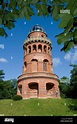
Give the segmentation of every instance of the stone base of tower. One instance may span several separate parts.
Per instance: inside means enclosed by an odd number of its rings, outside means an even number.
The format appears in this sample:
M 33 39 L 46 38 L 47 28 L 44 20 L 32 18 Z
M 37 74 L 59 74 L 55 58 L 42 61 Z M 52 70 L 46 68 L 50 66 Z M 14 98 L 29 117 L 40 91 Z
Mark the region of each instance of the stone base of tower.
M 60 94 L 59 87 L 58 88 L 59 84 L 57 75 L 53 74 L 52 76 L 48 75 L 50 76 L 45 76 L 41 75 L 37 76 L 34 76 L 30 77 L 32 76 L 27 77 L 26 75 L 22 75 L 18 77 L 18 87 L 17 94 L 22 96 L 24 98 L 60 98 Z

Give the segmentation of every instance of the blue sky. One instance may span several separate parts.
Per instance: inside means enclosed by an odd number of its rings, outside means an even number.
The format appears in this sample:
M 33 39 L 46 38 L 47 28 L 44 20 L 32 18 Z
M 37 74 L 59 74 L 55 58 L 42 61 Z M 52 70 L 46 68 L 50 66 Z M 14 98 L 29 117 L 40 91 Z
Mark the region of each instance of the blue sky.
M 17 79 L 18 76 L 22 74 L 23 58 L 24 57 L 23 44 L 28 35 L 29 31 L 31 30 L 34 25 L 38 24 L 42 26 L 46 32 L 48 36 L 48 37 L 52 42 L 53 50 L 52 48 L 53 65 L 54 73 L 58 75 L 59 77 L 60 78 L 64 76 L 70 78 L 70 70 L 73 68 L 69 66 L 70 62 L 74 63 L 72 64 L 77 64 L 77 47 L 73 49 L 72 49 L 66 53 L 65 52 L 61 52 L 60 50 L 62 47 L 62 45 L 58 45 L 57 42 L 57 38 L 54 36 L 56 35 L 63 31 L 63 29 L 59 29 L 58 26 L 59 22 L 54 21 L 52 18 L 53 17 L 43 17 L 33 16 L 29 21 L 25 19 L 20 19 L 15 22 L 15 28 L 14 28 L 11 30 L 6 29 L 8 36 L 7 38 L 1 37 L 0 38 L 0 70 L 3 70 L 5 74 L 5 76 L 4 80 L 15 79 L 13 78 Z

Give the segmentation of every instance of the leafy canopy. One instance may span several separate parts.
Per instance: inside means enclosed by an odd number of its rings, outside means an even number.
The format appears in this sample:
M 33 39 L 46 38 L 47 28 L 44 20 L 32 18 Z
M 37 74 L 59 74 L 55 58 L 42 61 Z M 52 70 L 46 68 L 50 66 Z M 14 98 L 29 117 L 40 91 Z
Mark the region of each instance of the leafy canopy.
M 56 35 L 58 44 L 63 44 L 61 51 L 65 51 L 66 52 L 72 48 L 77 45 L 77 0 L 0 0 L 0 31 L 0 35 L 6 37 L 7 35 L 7 34 L 5 30 L 6 26 L 9 29 L 11 29 L 15 27 L 15 21 L 19 18 L 24 18 L 24 17 L 28 20 L 30 20 L 32 16 L 34 16 L 36 14 L 39 16 L 52 16 L 55 21 L 61 20 L 60 21 L 59 28 L 63 28 L 65 30 L 60 34 Z M 36 12 L 35 10 L 36 8 Z

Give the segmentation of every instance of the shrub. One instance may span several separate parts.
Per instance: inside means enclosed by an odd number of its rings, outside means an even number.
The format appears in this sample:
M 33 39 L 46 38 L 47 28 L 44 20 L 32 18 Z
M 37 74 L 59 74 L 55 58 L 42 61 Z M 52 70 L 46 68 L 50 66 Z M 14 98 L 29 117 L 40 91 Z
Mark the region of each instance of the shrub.
M 22 96 L 20 95 L 14 95 L 12 99 L 15 101 L 23 99 L 22 98 Z
M 72 110 L 76 110 L 77 112 L 77 100 L 72 101 L 71 103 L 69 103 L 68 107 Z

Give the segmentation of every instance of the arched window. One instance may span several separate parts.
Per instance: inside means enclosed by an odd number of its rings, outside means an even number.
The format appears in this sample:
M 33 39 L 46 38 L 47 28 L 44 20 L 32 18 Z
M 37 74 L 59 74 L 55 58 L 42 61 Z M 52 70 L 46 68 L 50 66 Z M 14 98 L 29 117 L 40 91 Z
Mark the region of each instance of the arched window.
M 28 49 L 29 53 L 31 53 L 31 46 L 29 46 Z
M 44 37 L 44 35 L 41 35 L 41 37 Z
M 21 95 L 22 93 L 22 85 L 20 85 L 18 86 L 20 93 Z
M 47 46 L 45 44 L 44 46 L 44 52 L 48 51 L 47 50 Z
M 54 86 L 54 84 L 52 83 L 46 83 L 46 89 L 47 91 L 51 90 Z
M 48 47 L 48 52 L 50 55 L 50 47 Z
M 38 46 L 38 51 L 41 52 L 42 52 L 42 45 L 40 43 Z
M 54 97 L 54 84 L 52 82 L 48 82 L 47 84 L 46 82 L 46 85 L 47 97 L 52 98 Z
M 35 59 L 30 60 L 32 61 L 36 61 L 37 62 L 39 60 Z
M 32 59 L 31 61 L 32 65 L 31 63 L 32 72 L 37 72 L 38 68 L 38 60 L 36 59 Z
M 43 61 L 43 71 L 47 71 L 47 65 L 48 61 L 49 60 L 45 59 Z
M 33 45 L 33 52 L 36 52 L 36 45 Z
M 27 52 L 27 48 L 25 48 L 24 53 L 26 56 Z
M 37 99 L 38 95 L 38 83 L 34 82 L 32 82 L 28 84 L 28 88 L 29 90 L 28 91 L 30 99 L 31 98 L 35 98 L 36 97 Z
M 28 84 L 28 85 L 30 89 L 34 89 L 38 90 L 38 83 L 32 82 Z
M 25 60 L 24 65 L 25 69 L 24 67 L 25 71 L 27 68 L 27 62 Z

